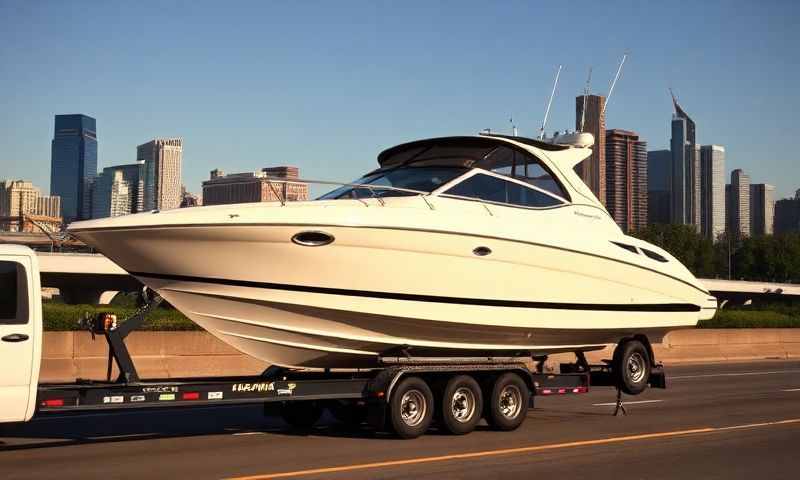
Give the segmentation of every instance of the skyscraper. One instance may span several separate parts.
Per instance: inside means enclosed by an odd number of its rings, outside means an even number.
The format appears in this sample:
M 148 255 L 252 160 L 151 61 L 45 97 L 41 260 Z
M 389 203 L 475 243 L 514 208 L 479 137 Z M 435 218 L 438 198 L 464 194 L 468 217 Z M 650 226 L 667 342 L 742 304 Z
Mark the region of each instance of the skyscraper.
M 700 190 L 701 224 L 701 231 L 704 236 L 715 241 L 726 229 L 725 171 L 725 150 L 723 146 L 715 145 L 700 146 L 701 182 Z
M 726 199 L 727 199 L 728 234 L 737 237 L 750 236 L 750 181 L 749 176 L 740 169 L 734 169 L 731 174 L 731 182 L 727 187 Z
M 592 155 L 576 166 L 574 169 L 602 204 L 606 205 L 606 186 L 605 137 L 606 133 L 605 124 L 605 117 L 603 110 L 606 100 L 604 96 L 594 95 L 576 96 L 576 130 L 581 131 L 581 123 L 583 118 L 583 132 L 591 133 L 594 137 L 595 141 Z M 586 102 L 586 109 L 584 118 L 584 98 Z
M 674 112 L 671 124 L 672 179 L 671 186 L 671 223 L 699 225 L 699 194 L 700 174 L 699 161 L 697 157 L 696 134 L 696 128 L 694 122 L 679 105 L 673 95 Z
M 62 221 L 60 214 L 60 198 L 56 196 L 41 196 L 39 188 L 35 187 L 30 181 L 20 180 L 5 180 L 0 183 L 0 229 L 7 229 L 11 231 L 37 231 L 41 228 L 45 228 L 50 231 L 59 231 Z M 36 226 L 30 221 L 36 221 Z
M 671 171 L 672 159 L 670 150 L 656 150 L 647 153 L 648 163 L 647 172 L 648 194 L 648 223 L 666 224 L 670 223 L 671 189 Z
M 61 196 L 62 217 L 67 222 L 90 217 L 89 202 L 88 203 L 90 185 L 97 173 L 97 152 L 96 119 L 79 113 L 71 115 L 55 115 L 55 123 L 54 136 L 51 146 L 51 195 Z
M 134 164 L 119 165 L 105 168 L 102 173 L 97 176 L 93 185 L 92 194 L 92 218 L 98 218 L 111 217 L 143 211 L 144 179 L 144 162 L 138 162 Z
M 774 197 L 775 191 L 775 187 L 768 184 L 750 184 L 750 231 L 752 235 L 769 235 L 773 234 L 774 215 L 775 203 Z
M 793 198 L 788 198 L 777 201 L 775 205 L 774 226 L 774 234 L 782 234 L 794 232 L 800 232 L 800 190 L 798 190 Z
M 606 130 L 606 207 L 609 213 L 618 225 L 626 232 L 631 232 L 645 227 L 648 221 L 647 190 L 648 181 L 647 160 L 647 145 L 645 141 L 640 140 L 637 133 L 619 129 Z
M 15 217 L 26 214 L 34 214 L 37 206 L 37 200 L 40 194 L 40 190 L 29 181 L 19 180 L 7 180 L 0 183 L 0 217 Z
M 156 139 L 137 147 L 137 160 L 144 160 L 145 164 L 144 173 L 144 210 L 165 210 L 179 208 L 181 201 L 182 138 Z

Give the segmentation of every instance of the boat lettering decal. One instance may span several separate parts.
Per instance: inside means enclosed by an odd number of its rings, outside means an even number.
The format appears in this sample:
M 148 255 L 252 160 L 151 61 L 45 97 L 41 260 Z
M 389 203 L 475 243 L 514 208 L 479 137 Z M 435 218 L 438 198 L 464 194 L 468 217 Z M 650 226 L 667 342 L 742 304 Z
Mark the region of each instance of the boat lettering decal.
M 266 392 L 275 391 L 275 382 L 259 382 L 255 383 L 238 383 L 232 385 L 232 392 Z
M 601 219 L 601 217 L 597 215 L 587 213 L 575 210 L 574 213 L 575 215 L 583 217 L 588 218 L 599 220 Z
M 558 310 L 615 311 L 638 312 L 699 312 L 702 307 L 689 303 L 667 303 L 645 304 L 628 303 L 622 304 L 611 304 L 544 302 L 492 299 L 482 299 L 385 292 L 370 291 L 300 285 L 270 283 L 253 281 L 165 274 L 138 272 L 130 272 L 133 276 L 168 280 L 216 284 L 232 286 L 301 292 L 396 300 L 451 304 L 519 308 L 551 309 Z

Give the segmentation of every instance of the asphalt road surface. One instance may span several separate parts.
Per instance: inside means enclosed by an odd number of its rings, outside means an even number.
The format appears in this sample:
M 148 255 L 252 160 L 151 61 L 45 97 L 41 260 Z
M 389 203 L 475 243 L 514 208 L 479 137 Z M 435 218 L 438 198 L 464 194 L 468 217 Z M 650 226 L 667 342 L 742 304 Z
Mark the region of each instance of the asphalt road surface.
M 414 440 L 401 440 L 366 430 L 351 430 L 326 417 L 318 428 L 305 433 L 288 429 L 280 420 L 263 417 L 261 407 L 220 407 L 42 417 L 23 425 L 0 425 L 0 478 L 7 480 L 29 478 L 116 478 L 146 479 L 167 478 L 342 478 L 583 478 L 731 478 L 800 479 L 800 362 L 770 361 L 758 363 L 668 367 L 669 388 L 629 398 L 627 416 L 612 417 L 614 390 L 599 388 L 586 395 L 540 398 L 521 428 L 513 432 L 494 432 L 484 428 L 460 438 L 434 432 Z

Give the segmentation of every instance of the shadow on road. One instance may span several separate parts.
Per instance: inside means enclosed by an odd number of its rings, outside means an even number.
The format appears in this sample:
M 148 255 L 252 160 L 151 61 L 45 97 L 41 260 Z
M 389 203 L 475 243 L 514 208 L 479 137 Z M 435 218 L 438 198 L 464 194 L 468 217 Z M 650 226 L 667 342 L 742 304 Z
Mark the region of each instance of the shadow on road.
M 160 409 L 156 410 L 73 414 L 43 415 L 28 423 L 0 425 L 0 451 L 46 448 L 72 445 L 147 440 L 163 438 L 220 435 L 242 435 L 266 433 L 298 437 L 307 436 L 355 438 L 395 439 L 391 435 L 369 429 L 365 426 L 350 426 L 339 423 L 326 413 L 318 425 L 310 429 L 298 429 L 290 427 L 277 417 L 264 417 L 261 407 L 247 406 L 230 406 L 186 409 Z

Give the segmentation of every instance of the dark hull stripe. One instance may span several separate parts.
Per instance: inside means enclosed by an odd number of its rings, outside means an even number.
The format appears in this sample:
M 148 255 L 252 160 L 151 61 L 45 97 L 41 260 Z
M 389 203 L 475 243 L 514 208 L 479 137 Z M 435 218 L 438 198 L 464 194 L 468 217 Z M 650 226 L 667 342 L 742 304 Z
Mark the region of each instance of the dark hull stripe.
M 682 283 L 709 296 L 710 292 L 682 279 L 658 270 L 634 263 L 615 258 L 588 252 L 535 242 L 470 233 L 403 227 L 371 226 L 311 223 L 258 223 L 238 224 L 206 223 L 204 224 L 186 224 L 112 227 L 76 229 L 68 229 L 70 233 L 108 232 L 112 231 L 166 229 L 177 228 L 235 227 L 269 226 L 280 227 L 286 227 L 349 228 L 409 231 L 450 235 L 466 236 L 478 238 L 511 242 L 536 246 L 589 256 L 623 264 L 661 275 Z
M 597 304 L 575 303 L 541 302 L 451 297 L 344 289 L 336 288 L 270 283 L 242 280 L 176 275 L 141 272 L 130 272 L 133 276 L 146 278 L 203 283 L 298 292 L 314 293 L 397 300 L 451 304 L 543 309 L 564 310 L 636 312 L 699 312 L 701 307 L 693 304 L 683 303 L 641 304 Z

